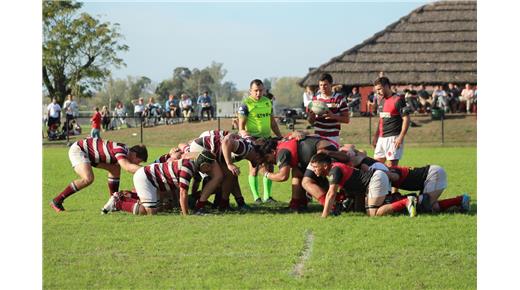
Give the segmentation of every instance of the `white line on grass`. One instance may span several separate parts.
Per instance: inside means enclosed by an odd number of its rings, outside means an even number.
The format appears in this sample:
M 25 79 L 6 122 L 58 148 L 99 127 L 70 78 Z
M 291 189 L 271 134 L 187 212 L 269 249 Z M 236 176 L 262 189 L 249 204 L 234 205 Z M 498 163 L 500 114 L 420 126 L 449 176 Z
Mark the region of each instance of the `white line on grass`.
M 300 278 L 303 274 L 304 264 L 310 257 L 312 252 L 314 237 L 312 230 L 307 230 L 305 233 L 305 240 L 299 262 L 295 264 L 294 268 L 293 269 L 292 275 L 296 277 L 296 278 Z

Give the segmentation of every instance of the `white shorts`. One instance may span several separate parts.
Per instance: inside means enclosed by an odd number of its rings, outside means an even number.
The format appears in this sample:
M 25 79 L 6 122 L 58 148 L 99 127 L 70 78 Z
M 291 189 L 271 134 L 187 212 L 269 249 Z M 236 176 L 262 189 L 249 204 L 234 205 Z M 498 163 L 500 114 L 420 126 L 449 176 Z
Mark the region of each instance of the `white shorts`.
M 80 164 L 85 163 L 91 163 L 86 153 L 81 150 L 81 149 L 77 143 L 74 143 L 69 149 L 69 158 L 73 168 Z
M 374 153 L 374 158 L 381 159 L 379 158 L 384 158 L 387 160 L 398 160 L 402 158 L 404 146 L 404 142 L 400 144 L 399 150 L 395 148 L 394 142 L 399 136 L 391 136 L 389 137 L 379 137 L 376 146 Z
M 441 167 L 437 165 L 430 165 L 430 166 L 427 177 L 425 181 L 424 186 L 423 193 L 427 193 L 440 190 L 444 190 L 447 186 L 447 176 L 444 169 Z
M 375 198 L 387 195 L 388 193 L 391 189 L 389 180 L 387 175 L 383 171 L 377 170 L 376 170 L 370 180 L 369 184 L 367 197 L 370 199 L 371 198 Z
M 148 208 L 152 208 L 157 206 L 158 202 L 157 188 L 149 181 L 146 175 L 143 167 L 139 168 L 133 176 L 133 181 L 138 197 L 139 195 L 140 202 L 144 207 Z

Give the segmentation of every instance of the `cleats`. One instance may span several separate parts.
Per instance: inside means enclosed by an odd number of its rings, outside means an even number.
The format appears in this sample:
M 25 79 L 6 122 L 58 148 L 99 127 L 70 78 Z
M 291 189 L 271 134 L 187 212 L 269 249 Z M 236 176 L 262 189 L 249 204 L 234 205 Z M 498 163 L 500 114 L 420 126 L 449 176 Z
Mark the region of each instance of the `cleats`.
M 408 200 L 406 206 L 408 212 L 410 217 L 416 217 L 417 215 L 417 198 L 414 196 L 408 196 L 407 198 Z
M 257 198 L 254 203 L 258 205 L 262 203 L 262 202 L 261 198 Z
M 237 208 L 238 210 L 244 212 L 242 211 L 247 211 L 251 210 L 251 206 L 250 208 L 247 204 L 242 204 L 244 205 L 239 206 L 241 205 L 237 206 Z
M 466 193 L 465 192 L 462 196 L 461 208 L 461 212 L 464 213 L 468 213 L 470 210 L 470 206 L 471 196 L 470 196 Z
M 277 201 L 271 197 L 270 197 L 263 202 L 267 203 L 276 203 Z
M 101 214 L 108 214 L 109 212 L 116 211 L 116 203 L 119 199 L 119 193 L 117 192 L 115 192 L 109 199 L 102 209 L 101 210 Z
M 61 212 L 65 211 L 65 209 L 62 204 L 63 203 L 58 203 L 53 200 L 51 200 L 50 205 L 56 212 Z

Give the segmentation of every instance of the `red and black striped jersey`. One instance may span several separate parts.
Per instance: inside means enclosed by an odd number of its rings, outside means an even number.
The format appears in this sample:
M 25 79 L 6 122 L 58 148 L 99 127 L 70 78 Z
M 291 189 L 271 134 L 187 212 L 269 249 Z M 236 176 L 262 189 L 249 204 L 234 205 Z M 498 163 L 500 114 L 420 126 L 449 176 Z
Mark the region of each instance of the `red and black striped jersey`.
M 76 143 L 80 148 L 88 157 L 92 165 L 94 166 L 101 163 L 114 164 L 118 162 L 118 160 L 124 159 L 128 159 L 129 150 L 125 144 L 115 142 L 107 140 L 103 140 L 99 138 L 92 138 L 90 137 L 85 139 L 76 141 Z
M 399 175 L 399 181 L 392 182 L 392 186 L 400 189 L 412 191 L 419 190 L 424 190 L 424 184 L 428 175 L 430 165 L 416 168 L 414 167 L 408 167 L 394 166 L 389 169 L 390 171 Z
M 327 119 L 321 116 L 317 116 L 314 125 L 315 129 L 315 133 L 325 137 L 334 137 L 338 136 L 341 128 L 341 124 L 337 120 Z M 343 95 L 336 93 L 330 98 L 326 98 L 322 97 L 320 93 L 319 93 L 313 97 L 313 100 L 317 100 L 326 103 L 329 110 L 334 114 L 339 115 L 344 112 L 348 112 L 348 108 L 346 99 Z
M 395 94 L 387 98 L 382 98 L 378 108 L 380 119 L 378 128 L 379 136 L 383 137 L 398 136 L 401 132 L 403 120 L 402 117 L 409 114 L 409 110 L 403 97 L 399 95 Z
M 176 188 L 180 188 L 188 190 L 191 179 L 195 174 L 195 166 L 192 160 L 188 159 L 181 159 L 177 161 L 161 163 L 156 163 L 143 167 L 148 180 L 157 188 L 162 191 L 170 191 Z

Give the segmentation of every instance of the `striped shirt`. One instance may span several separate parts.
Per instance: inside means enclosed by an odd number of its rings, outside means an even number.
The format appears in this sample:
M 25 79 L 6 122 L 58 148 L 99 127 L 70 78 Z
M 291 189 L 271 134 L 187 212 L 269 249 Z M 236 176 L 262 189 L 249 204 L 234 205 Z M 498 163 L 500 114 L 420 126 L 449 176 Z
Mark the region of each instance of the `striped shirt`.
M 341 126 L 339 121 L 330 119 L 325 119 L 325 117 L 317 116 L 314 125 L 315 129 L 315 133 L 325 137 L 335 137 L 339 136 Z M 348 112 L 347 102 L 344 96 L 340 94 L 336 93 L 330 98 L 326 98 L 322 97 L 320 93 L 319 93 L 313 97 L 313 100 L 321 101 L 327 104 L 327 106 L 332 113 L 336 115 L 339 115 L 344 112 Z
M 217 158 L 220 163 L 224 161 L 222 149 L 222 143 L 224 136 L 220 134 L 211 134 L 211 135 L 195 139 L 194 142 L 196 143 L 205 149 L 213 153 Z M 234 140 L 238 141 L 238 146 L 235 151 L 231 152 L 231 156 L 234 162 L 244 159 L 247 154 L 252 151 L 254 147 L 252 138 L 239 138 Z
M 202 133 L 201 133 L 199 137 L 203 137 L 219 135 L 222 140 L 227 134 L 228 136 L 229 132 L 230 131 L 224 130 L 208 130 L 210 131 L 205 131 Z
M 162 163 L 167 162 L 170 157 L 170 155 L 171 154 L 167 153 L 163 155 L 154 160 L 152 163 Z
M 124 159 L 128 159 L 129 150 L 125 144 L 115 142 L 107 140 L 103 140 L 99 138 L 88 138 L 75 142 L 80 148 L 88 157 L 92 165 L 103 163 L 108 164 L 114 164 L 118 162 L 118 160 Z
M 152 184 L 153 186 L 162 191 L 171 191 L 176 188 L 188 190 L 192 176 L 194 178 L 195 168 L 194 162 L 189 159 L 181 159 L 173 162 L 157 163 L 151 164 L 144 167 L 144 171 L 148 179 Z

